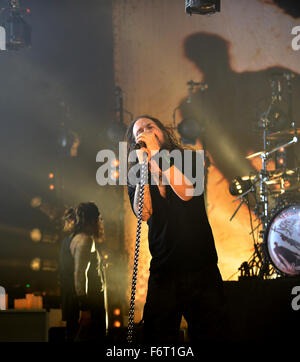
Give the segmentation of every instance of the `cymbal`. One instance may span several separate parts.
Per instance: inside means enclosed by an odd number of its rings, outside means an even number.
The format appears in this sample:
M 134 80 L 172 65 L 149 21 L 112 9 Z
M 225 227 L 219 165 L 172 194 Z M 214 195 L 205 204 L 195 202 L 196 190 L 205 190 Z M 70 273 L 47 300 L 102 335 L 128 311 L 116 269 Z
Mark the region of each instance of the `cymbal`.
M 246 159 L 251 159 L 251 158 L 259 156 L 263 154 L 264 152 L 265 151 L 260 151 L 255 153 L 254 153 L 247 156 L 246 155 Z
M 280 179 L 273 179 L 275 180 L 271 180 L 265 181 L 266 186 L 267 185 L 271 185 L 276 184 L 274 185 L 280 184 Z
M 296 131 L 296 135 L 300 135 L 300 129 L 293 130 L 289 129 L 289 130 L 278 131 L 267 135 L 267 139 L 272 140 L 276 140 L 276 139 L 288 136 L 293 136 L 295 133 Z

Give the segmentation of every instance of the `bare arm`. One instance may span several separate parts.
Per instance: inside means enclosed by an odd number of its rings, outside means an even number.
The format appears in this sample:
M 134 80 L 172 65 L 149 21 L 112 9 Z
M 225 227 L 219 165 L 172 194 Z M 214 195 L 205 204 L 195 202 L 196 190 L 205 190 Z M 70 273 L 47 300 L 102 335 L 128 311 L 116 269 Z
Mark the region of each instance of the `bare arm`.
M 86 272 L 89 266 L 90 261 L 90 257 L 92 242 L 92 238 L 87 235 L 82 233 L 75 236 L 71 244 L 70 249 L 71 247 L 71 252 L 74 258 L 74 275 L 75 289 L 77 296 L 85 296 L 87 291 L 86 289 L 87 283 L 87 279 Z
M 188 201 L 193 197 L 191 192 L 195 189 L 194 188 L 190 180 L 188 180 L 184 174 L 173 165 L 167 170 L 162 173 L 167 182 L 171 187 L 177 196 L 184 201 Z
M 159 180 L 162 176 L 166 184 L 170 185 L 173 190 L 178 197 L 183 200 L 186 201 L 190 200 L 193 196 L 193 192 L 194 188 L 192 184 L 185 176 L 182 172 L 173 165 L 168 169 L 163 172 L 161 171 L 157 162 L 153 157 L 159 153 L 160 147 L 157 140 L 156 136 L 151 132 L 143 132 L 136 137 L 136 141 L 139 143 L 142 142 L 146 144 L 147 148 L 144 147 L 137 151 L 138 158 L 140 163 L 142 163 L 143 157 L 143 153 L 146 152 L 148 156 L 148 162 L 150 162 L 150 169 L 151 173 L 154 177 L 159 188 L 160 193 L 162 197 L 165 197 L 165 186 L 160 184 Z
M 162 172 L 159 167 L 157 161 L 151 157 L 150 164 L 150 169 L 156 183 L 159 185 L 158 180 L 163 178 L 164 184 L 170 185 L 173 190 L 178 197 L 184 201 L 188 201 L 193 197 L 193 193 L 194 187 L 190 180 L 178 169 L 173 165 L 166 170 Z M 159 191 L 164 198 L 163 192 L 165 192 L 165 186 L 159 186 Z

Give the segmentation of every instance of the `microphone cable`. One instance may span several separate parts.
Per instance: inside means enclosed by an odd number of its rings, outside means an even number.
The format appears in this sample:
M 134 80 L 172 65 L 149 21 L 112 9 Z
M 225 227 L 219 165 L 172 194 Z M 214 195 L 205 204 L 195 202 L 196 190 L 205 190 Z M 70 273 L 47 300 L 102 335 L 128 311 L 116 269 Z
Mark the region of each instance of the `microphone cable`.
M 137 225 L 136 238 L 135 249 L 133 270 L 131 288 L 131 293 L 128 324 L 127 338 L 127 342 L 132 343 L 133 339 L 134 316 L 135 310 L 135 299 L 137 278 L 139 253 L 140 241 L 141 231 L 142 215 L 144 199 L 144 189 L 146 181 L 145 177 L 147 173 L 147 159 L 146 157 L 143 163 L 142 162 L 141 173 L 140 185 L 139 196 L 138 208 L 137 221 Z

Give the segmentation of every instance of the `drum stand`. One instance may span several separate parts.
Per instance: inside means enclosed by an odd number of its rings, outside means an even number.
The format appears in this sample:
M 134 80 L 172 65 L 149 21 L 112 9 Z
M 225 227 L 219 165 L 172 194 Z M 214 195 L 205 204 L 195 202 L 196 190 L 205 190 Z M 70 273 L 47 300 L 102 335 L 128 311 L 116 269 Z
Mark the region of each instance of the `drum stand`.
M 262 160 L 262 167 L 257 176 L 257 180 L 259 181 L 259 195 L 258 206 L 259 213 L 258 217 L 261 221 L 258 227 L 262 224 L 262 228 L 260 231 L 260 236 L 261 242 L 254 242 L 254 252 L 248 262 L 244 262 L 239 269 L 241 273 L 241 277 L 259 277 L 264 279 L 273 278 L 279 275 L 273 267 L 268 257 L 267 248 L 266 237 L 269 221 L 270 223 L 270 215 L 268 194 L 267 183 L 270 179 L 270 174 L 267 168 L 267 163 L 270 155 L 282 148 L 285 148 L 298 142 L 297 131 L 295 127 L 295 123 L 291 122 L 291 134 L 293 134 L 293 139 L 290 141 L 274 148 L 268 152 L 269 143 L 268 140 L 268 133 L 270 121 L 268 119 L 273 105 L 280 97 L 273 92 L 271 101 L 267 111 L 260 120 L 263 131 L 263 151 L 255 153 L 246 157 L 248 159 L 255 157 L 260 156 Z M 248 191 L 237 197 L 237 199 L 242 199 L 242 201 L 231 218 L 230 222 L 245 200 L 243 197 L 252 191 L 254 186 L 252 186 Z M 291 121 L 291 90 L 290 77 L 287 78 L 288 82 L 289 106 L 289 115 Z M 255 229 L 252 226 L 252 219 L 251 219 L 252 235 Z M 251 211 L 248 202 L 249 213 L 251 218 Z

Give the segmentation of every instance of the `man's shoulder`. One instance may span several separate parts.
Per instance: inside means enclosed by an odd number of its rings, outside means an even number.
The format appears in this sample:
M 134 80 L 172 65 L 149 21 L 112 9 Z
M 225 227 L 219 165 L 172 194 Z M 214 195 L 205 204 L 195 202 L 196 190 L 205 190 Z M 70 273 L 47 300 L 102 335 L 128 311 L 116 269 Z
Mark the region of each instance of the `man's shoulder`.
M 75 235 L 72 240 L 72 244 L 80 247 L 90 247 L 93 241 L 92 236 L 82 232 Z

